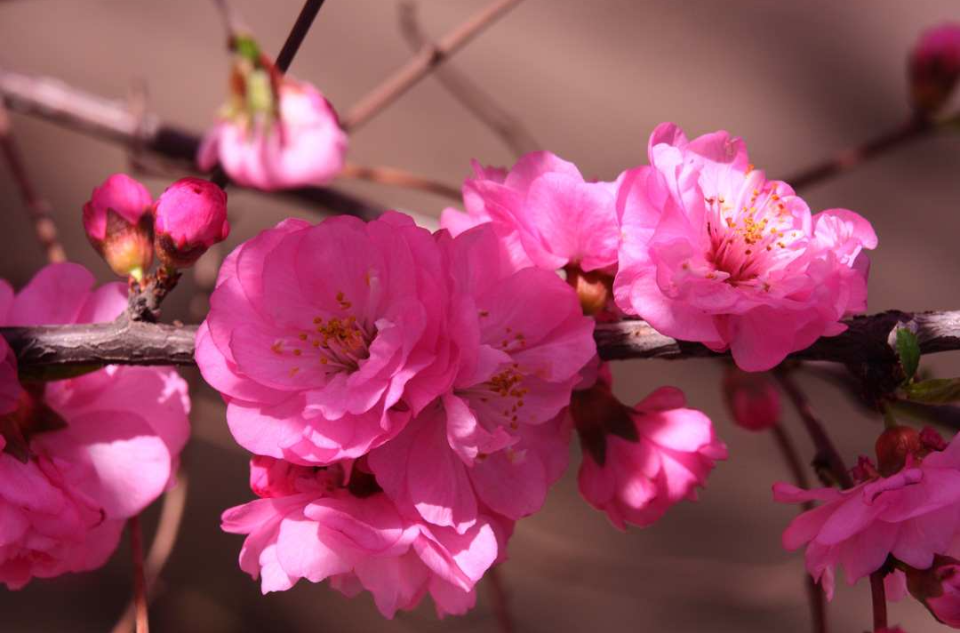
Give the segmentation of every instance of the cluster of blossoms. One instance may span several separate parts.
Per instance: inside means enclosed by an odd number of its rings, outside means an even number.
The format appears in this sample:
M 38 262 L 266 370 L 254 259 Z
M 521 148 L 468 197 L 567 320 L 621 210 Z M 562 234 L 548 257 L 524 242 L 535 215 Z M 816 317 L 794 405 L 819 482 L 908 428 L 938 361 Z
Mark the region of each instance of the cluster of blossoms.
M 165 368 L 112 366 L 69 379 L 47 382 L 18 379 L 16 360 L 4 341 L 0 339 L 0 564 L 0 581 L 13 590 L 22 587 L 33 577 L 46 578 L 100 567 L 116 548 L 125 519 L 135 516 L 173 484 L 180 452 L 189 434 L 187 385 L 174 370 Z M 126 308 L 126 287 L 117 282 L 94 289 L 94 276 L 76 264 L 55 264 L 40 271 L 17 295 L 6 282 L 0 281 L 0 325 L 45 325 L 110 321 Z
M 431 594 L 439 614 L 462 613 L 474 603 L 474 585 L 490 566 L 505 558 L 507 542 L 516 521 L 541 509 L 547 490 L 565 470 L 572 429 L 585 449 L 578 480 L 583 497 L 619 527 L 652 525 L 672 504 L 695 495 L 726 450 L 705 414 L 687 407 L 682 391 L 664 386 L 631 408 L 614 397 L 609 369 L 596 357 L 592 323 L 637 314 L 668 335 L 728 350 L 744 370 L 768 369 L 821 336 L 843 332 L 842 318 L 866 308 L 867 249 L 877 245 L 870 224 L 849 210 L 813 214 L 785 183 L 769 181 L 749 164 L 743 143 L 721 132 L 690 141 L 673 125 L 656 129 L 650 143 L 650 165 L 627 171 L 614 182 L 588 182 L 574 165 L 545 151 L 526 155 L 509 171 L 478 166 L 463 187 L 465 212 L 449 209 L 441 217 L 442 230 L 432 234 L 396 212 L 369 223 L 336 217 L 316 225 L 290 219 L 241 245 L 224 261 L 208 315 L 197 336 L 197 361 L 205 378 L 226 400 L 228 425 L 237 441 L 251 452 L 251 487 L 260 499 L 225 512 L 224 530 L 247 535 L 239 562 L 268 591 L 288 589 L 299 579 L 326 580 L 348 596 L 366 588 L 387 617 Z

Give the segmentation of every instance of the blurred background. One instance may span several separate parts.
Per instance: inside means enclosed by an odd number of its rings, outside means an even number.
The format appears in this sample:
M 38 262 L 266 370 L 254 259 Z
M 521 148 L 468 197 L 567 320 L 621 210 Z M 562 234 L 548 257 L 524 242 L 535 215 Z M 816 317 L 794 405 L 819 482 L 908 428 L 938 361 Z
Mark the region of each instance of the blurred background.
M 755 165 L 780 178 L 901 124 L 908 116 L 905 56 L 922 29 L 960 16 L 957 0 L 847 0 L 684 2 L 628 0 L 528 0 L 469 45 L 450 62 L 519 119 L 539 145 L 577 163 L 585 175 L 609 180 L 646 159 L 646 138 L 657 122 L 675 120 L 692 136 L 723 127 L 746 139 Z M 771 503 L 770 485 L 789 476 L 769 435 L 752 435 L 730 424 L 719 395 L 720 364 L 706 361 L 644 362 L 617 365 L 619 396 L 635 402 L 659 384 L 675 384 L 713 417 L 732 457 L 716 469 L 700 502 L 679 504 L 656 526 L 620 533 L 578 497 L 575 476 L 580 454 L 574 446 L 569 470 L 539 514 L 518 524 L 502 576 L 518 631 L 808 632 L 802 556 L 782 551 L 779 536 L 796 509 Z M 310 631 L 495 631 L 488 582 L 480 583 L 478 607 L 465 617 L 437 621 L 430 603 L 385 622 L 366 594 L 350 601 L 325 586 L 302 582 L 291 591 L 265 596 L 235 562 L 243 538 L 219 532 L 219 513 L 253 497 L 247 486 L 247 455 L 229 438 L 222 403 L 194 371 L 186 371 L 194 386 L 193 439 L 182 460 L 191 481 L 182 530 L 151 611 L 151 623 L 157 632 Z M 53 76 L 105 97 L 123 99 L 137 83 L 148 87 L 148 107 L 166 122 L 200 132 L 225 98 L 229 59 L 219 18 L 210 2 L 191 0 L 0 0 L 0 69 Z M 915 142 L 851 172 L 801 192 L 814 210 L 845 206 L 868 217 L 881 237 L 870 279 L 871 310 L 959 309 L 960 135 L 944 135 Z M 515 158 L 507 146 L 430 77 L 351 137 L 351 162 L 399 167 L 457 187 L 469 171 L 469 159 L 508 166 Z M 316 83 L 342 113 L 412 55 L 400 31 L 395 0 L 327 0 L 290 73 Z M 79 214 L 93 187 L 111 173 L 131 170 L 124 148 L 36 119 L 12 113 L 13 130 L 38 189 L 50 200 L 68 256 L 110 281 L 109 271 L 85 242 Z M 0 589 L 1 631 L 109 631 L 132 594 L 126 538 L 108 566 L 97 572 L 32 583 L 18 593 Z M 8 172 L 0 168 L 0 275 L 19 287 L 45 263 Z M 833 384 L 801 376 L 848 463 L 871 450 L 881 421 L 858 410 Z M 287 216 L 319 218 L 323 209 L 231 189 L 233 228 L 228 249 Z M 301 7 L 299 0 L 234 0 L 267 51 L 275 55 Z M 450 201 L 430 194 L 344 179 L 335 186 L 385 205 L 435 217 Z M 484 0 L 423 0 L 419 13 L 424 32 L 437 38 L 486 5 Z M 829 610 L 833 631 L 856 632 L 869 628 L 869 588 L 841 586 Z M 164 306 L 164 317 L 194 323 L 205 308 L 190 275 Z M 941 630 L 917 603 L 891 605 L 891 620 L 911 633 Z M 941 376 L 960 376 L 960 354 L 923 360 Z M 806 460 L 813 452 L 790 412 L 786 421 Z M 139 175 L 156 196 L 176 176 Z M 158 512 L 155 506 L 144 523 L 149 544 Z

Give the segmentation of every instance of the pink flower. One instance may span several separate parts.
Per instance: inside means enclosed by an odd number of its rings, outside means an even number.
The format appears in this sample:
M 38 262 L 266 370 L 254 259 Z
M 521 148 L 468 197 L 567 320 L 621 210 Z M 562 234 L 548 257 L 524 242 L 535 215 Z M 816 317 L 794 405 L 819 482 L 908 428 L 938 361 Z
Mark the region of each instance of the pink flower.
M 188 177 L 174 182 L 161 195 L 155 206 L 155 234 L 157 254 L 163 263 L 173 268 L 185 268 L 190 266 L 211 246 L 224 240 L 229 235 L 230 227 L 227 217 L 227 196 L 225 191 L 212 182 L 200 178 Z
M 437 405 L 424 412 L 402 435 L 370 454 L 370 466 L 387 493 L 400 503 L 411 503 L 430 524 L 453 527 L 461 532 L 474 524 L 481 504 L 514 521 L 541 508 L 547 489 L 564 471 L 567 457 L 567 426 L 563 413 L 581 369 L 595 354 L 593 322 L 582 315 L 573 291 L 553 272 L 530 267 L 516 272 L 504 258 L 493 227 L 486 225 L 469 230 L 452 240 L 441 236 L 447 257 L 443 267 L 449 271 L 451 310 L 449 336 L 453 339 L 457 368 L 451 389 L 444 393 Z
M 649 146 L 650 166 L 633 169 L 623 176 L 617 204 L 622 233 L 618 272 L 614 287 L 617 304 L 625 311 L 641 316 L 663 334 L 685 340 L 698 341 L 717 351 L 730 349 L 738 366 L 747 371 L 766 370 L 778 364 L 787 354 L 808 347 L 820 336 L 833 336 L 847 329 L 839 320 L 866 309 L 868 261 L 863 249 L 874 249 L 878 241 L 869 222 L 850 210 L 834 209 L 811 216 L 808 206 L 785 182 L 769 181 L 749 164 L 744 142 L 720 131 L 689 141 L 674 124 L 662 124 L 652 134 Z
M 779 392 L 767 375 L 747 373 L 731 367 L 724 373 L 723 386 L 723 393 L 727 407 L 736 423 L 743 428 L 753 431 L 762 431 L 772 428 L 780 422 L 781 406 Z
M 248 535 L 240 555 L 240 567 L 254 578 L 260 577 L 263 593 L 290 589 L 301 577 L 315 583 L 329 579 L 332 587 L 351 597 L 364 590 L 370 591 L 381 614 L 391 619 L 398 610 L 412 610 L 428 592 L 435 602 L 438 615 L 462 614 L 475 604 L 474 586 L 496 559 L 509 531 L 492 518 L 483 517 L 463 535 L 404 516 L 386 495 L 382 493 L 373 478 L 355 462 L 348 479 L 340 463 L 326 468 L 305 468 L 255 456 L 251 463 L 261 499 L 227 510 L 222 517 L 224 531 Z
M 83 207 L 83 226 L 91 244 L 117 274 L 123 276 L 148 271 L 153 261 L 153 239 L 151 210 L 152 199 L 148 190 L 139 182 L 124 174 L 118 172 L 106 179 L 103 184 L 93 190 L 91 198 Z
M 829 597 L 833 595 L 835 568 L 842 563 L 850 585 L 880 568 L 890 555 L 916 569 L 927 569 L 933 564 L 935 555 L 946 553 L 960 525 L 960 443 L 955 439 L 942 451 L 931 450 L 929 444 L 906 456 L 905 466 L 891 473 L 889 455 L 881 466 L 884 477 L 864 458 L 854 473 L 862 482 L 848 490 L 825 488 L 806 491 L 784 483 L 774 484 L 774 500 L 787 503 L 821 501 L 821 506 L 797 516 L 783 534 L 783 546 L 791 551 L 806 545 L 807 570 L 820 583 Z
M 586 182 L 576 166 L 548 152 L 536 152 L 524 155 L 509 172 L 474 165 L 475 177 L 466 181 L 463 187 L 465 214 L 453 209 L 446 209 L 441 216 L 441 225 L 455 235 L 472 226 L 490 221 L 505 244 L 512 260 L 519 265 L 533 265 L 550 271 L 572 265 L 585 272 L 608 268 L 616 264 L 619 230 L 615 212 L 616 183 Z
M 453 370 L 444 370 L 440 324 L 446 308 L 439 249 L 431 235 L 400 214 L 388 214 L 368 224 L 351 217 L 333 217 L 317 225 L 290 219 L 239 246 L 224 262 L 208 315 L 197 336 L 197 362 L 206 380 L 225 396 L 229 426 L 237 441 L 252 452 L 303 464 L 320 464 L 360 456 L 398 434 L 409 419 L 450 386 Z
M 704 485 L 717 460 L 727 459 L 727 449 L 723 442 L 716 438 L 710 419 L 700 411 L 687 408 L 684 394 L 674 387 L 660 387 L 631 409 L 623 405 L 611 393 L 609 368 L 601 368 L 600 379 L 594 386 L 575 392 L 571 409 L 584 451 L 578 478 L 581 495 L 594 507 L 605 512 L 616 528 L 625 529 L 628 523 L 640 526 L 652 525 L 674 504 L 684 499 L 697 500 L 696 488 Z
M 23 586 L 33 577 L 44 578 L 101 567 L 116 547 L 124 521 L 142 511 L 171 484 L 179 454 L 189 434 L 187 385 L 173 370 L 156 368 L 111 366 L 73 379 L 23 385 L 16 408 L 0 415 L 0 580 L 13 590 Z M 112 283 L 93 291 L 93 276 L 75 263 L 46 266 L 16 297 L 5 283 L 0 281 L 0 325 L 29 325 L 98 322 L 113 319 L 126 305 L 124 285 Z M 4 374 L 0 392 L 10 393 L 10 377 Z
M 911 86 L 911 95 L 914 106 L 928 114 L 934 114 L 947 103 L 960 77 L 960 23 L 945 23 L 923 32 L 911 54 L 908 67 Z
M 219 163 L 234 182 L 240 185 L 268 191 L 329 183 L 343 168 L 348 138 L 340 127 L 336 112 L 320 92 L 312 85 L 285 77 L 279 86 L 277 116 L 259 114 L 222 119 L 206 135 L 198 152 L 197 161 L 200 169 L 209 170 Z

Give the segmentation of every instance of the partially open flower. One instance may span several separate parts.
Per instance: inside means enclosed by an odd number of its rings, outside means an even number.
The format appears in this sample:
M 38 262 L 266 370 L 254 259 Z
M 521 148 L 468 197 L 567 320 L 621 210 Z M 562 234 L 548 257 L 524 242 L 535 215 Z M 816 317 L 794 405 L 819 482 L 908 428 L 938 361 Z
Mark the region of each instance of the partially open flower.
M 932 566 L 926 569 L 906 568 L 907 587 L 912 596 L 925 605 L 938 621 L 953 628 L 960 628 L 960 561 L 946 556 L 937 556 Z
M 108 178 L 92 192 L 91 198 L 83 207 L 83 225 L 90 243 L 118 275 L 139 277 L 150 268 L 153 260 L 153 221 L 151 212 L 152 198 L 146 188 L 139 182 L 122 173 L 117 173 Z
M 198 178 L 188 177 L 174 182 L 162 193 L 155 206 L 155 235 L 157 255 L 166 266 L 174 268 L 185 268 L 190 266 L 214 244 L 223 241 L 229 234 L 230 227 L 227 217 L 227 193 L 213 182 Z

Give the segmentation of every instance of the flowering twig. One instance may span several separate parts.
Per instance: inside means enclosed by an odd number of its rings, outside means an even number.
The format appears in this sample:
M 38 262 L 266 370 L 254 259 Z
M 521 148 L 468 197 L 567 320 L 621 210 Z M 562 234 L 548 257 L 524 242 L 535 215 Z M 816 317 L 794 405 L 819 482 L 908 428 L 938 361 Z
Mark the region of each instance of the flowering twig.
M 882 134 L 861 145 L 846 149 L 825 161 L 798 172 L 784 179 L 797 190 L 808 187 L 835 176 L 907 143 L 923 137 L 935 129 L 936 124 L 928 119 L 912 116 L 909 120 L 893 129 Z
M 458 202 L 461 200 L 461 194 L 458 188 L 397 168 L 380 166 L 365 166 L 347 163 L 337 178 L 349 178 L 368 181 L 380 184 L 389 185 L 424 191 L 448 198 Z
M 850 488 L 853 484 L 852 478 L 847 470 L 839 453 L 830 439 L 823 424 L 813 410 L 807 398 L 791 376 L 789 370 L 779 369 L 773 373 L 797 411 L 803 423 L 817 450 L 816 462 L 821 460 L 831 478 L 843 488 Z
M 187 162 L 196 169 L 195 159 L 201 140 L 197 134 L 162 122 L 153 112 L 132 113 L 125 101 L 107 99 L 71 86 L 53 78 L 28 75 L 0 69 L 0 97 L 11 110 L 58 123 L 69 129 L 132 148 L 139 148 L 167 158 Z M 286 191 L 280 194 L 339 213 L 370 219 L 384 211 L 384 206 L 331 188 L 305 187 Z
M 455 53 L 477 35 L 523 0 L 497 0 L 440 39 L 438 43 L 425 46 L 401 68 L 362 99 L 343 117 L 342 126 L 344 130 L 353 131 L 371 119 L 426 76 L 435 68 Z
M 142 543 L 139 515 L 135 515 L 129 519 L 128 526 L 131 543 L 131 551 L 133 560 L 134 584 L 134 596 L 136 615 L 136 633 L 149 633 L 148 610 L 143 562 Z
M 0 100 L 0 149 L 10 172 L 15 181 L 24 205 L 31 215 L 34 223 L 36 236 L 44 250 L 48 261 L 54 263 L 65 261 L 65 252 L 58 239 L 56 226 L 50 213 L 51 208 L 48 202 L 39 196 L 30 179 L 18 146 L 11 132 L 9 118 L 5 107 Z
M 873 572 L 870 576 L 873 618 L 873 631 L 878 632 L 887 629 L 888 625 L 884 580 L 884 572 L 881 570 Z
M 489 128 L 518 156 L 537 150 L 540 146 L 520 120 L 508 112 L 464 74 L 457 72 L 455 68 L 448 66 L 435 68 L 434 75 L 443 87 L 481 122 Z M 401 32 L 414 52 L 420 51 L 429 44 L 428 39 L 423 32 L 417 19 L 419 2 L 406 0 L 399 4 L 399 19 Z

